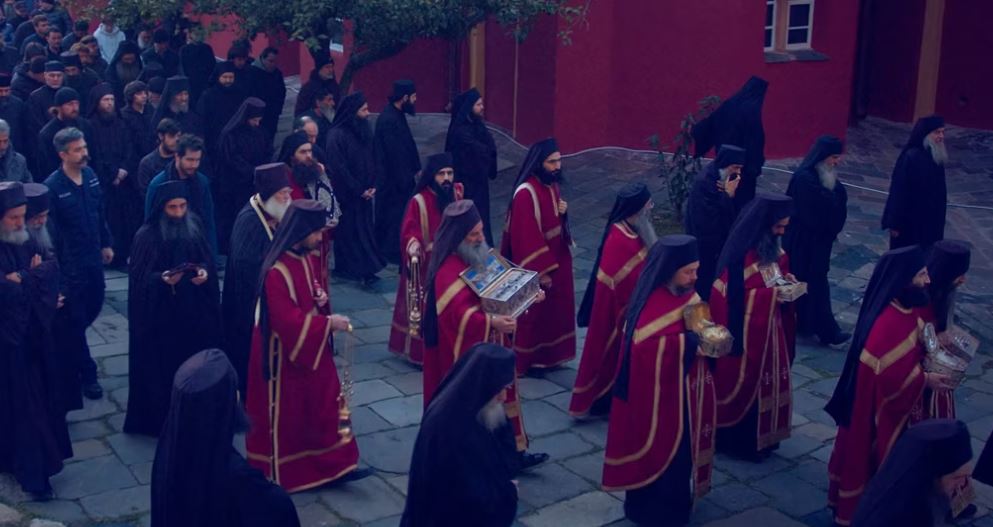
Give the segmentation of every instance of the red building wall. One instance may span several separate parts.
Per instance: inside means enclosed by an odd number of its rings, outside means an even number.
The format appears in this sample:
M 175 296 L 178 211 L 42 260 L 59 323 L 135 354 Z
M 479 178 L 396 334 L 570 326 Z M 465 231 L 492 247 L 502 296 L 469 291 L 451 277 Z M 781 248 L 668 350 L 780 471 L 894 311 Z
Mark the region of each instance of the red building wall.
M 946 2 L 938 84 L 936 98 L 936 111 L 950 122 L 958 125 L 988 129 L 993 128 L 993 100 L 989 96 L 993 82 L 993 35 L 988 22 L 993 19 L 993 3 L 988 0 L 953 0 Z
M 868 73 L 868 110 L 870 114 L 891 120 L 905 122 L 913 120 L 914 114 L 921 45 L 921 38 L 924 22 L 925 0 L 874 0 L 871 16 L 869 42 L 870 53 Z

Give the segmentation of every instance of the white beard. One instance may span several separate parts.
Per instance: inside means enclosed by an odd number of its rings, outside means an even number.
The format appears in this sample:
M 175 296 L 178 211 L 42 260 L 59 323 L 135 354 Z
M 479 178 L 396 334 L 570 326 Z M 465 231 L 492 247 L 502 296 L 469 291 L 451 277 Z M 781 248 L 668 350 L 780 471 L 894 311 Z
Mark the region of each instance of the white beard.
M 815 166 L 815 169 L 819 176 L 822 185 L 829 190 L 834 190 L 837 182 L 837 177 L 836 168 L 827 165 L 826 161 L 822 161 Z
M 477 415 L 478 421 L 488 430 L 492 432 L 504 425 L 507 421 L 507 417 L 504 408 L 503 403 L 493 400 L 491 400 L 487 405 L 482 408 Z
M 642 241 L 645 247 L 651 248 L 658 241 L 658 236 L 652 223 L 651 218 L 651 209 L 643 209 L 637 216 L 637 220 L 629 224 Z
M 0 242 L 21 246 L 29 240 L 29 234 L 26 228 L 24 227 L 12 231 L 0 229 Z
M 34 240 L 40 247 L 46 250 L 53 250 L 53 244 L 46 225 L 36 228 L 29 225 L 27 227 L 30 238 Z
M 490 248 L 485 241 L 481 242 L 477 247 L 462 241 L 457 248 L 457 252 L 463 261 L 471 267 L 481 270 L 485 269 L 487 260 L 489 256 Z
M 274 195 L 264 201 L 262 205 L 263 210 L 278 221 L 282 221 L 283 217 L 288 209 L 290 202 L 282 203 L 276 200 Z
M 334 108 L 322 108 L 320 112 L 324 117 L 326 119 L 330 122 L 334 120 L 335 110 Z
M 930 153 L 934 162 L 940 166 L 944 166 L 948 160 L 948 153 L 944 142 L 935 142 L 931 140 L 930 135 L 924 138 L 924 146 Z

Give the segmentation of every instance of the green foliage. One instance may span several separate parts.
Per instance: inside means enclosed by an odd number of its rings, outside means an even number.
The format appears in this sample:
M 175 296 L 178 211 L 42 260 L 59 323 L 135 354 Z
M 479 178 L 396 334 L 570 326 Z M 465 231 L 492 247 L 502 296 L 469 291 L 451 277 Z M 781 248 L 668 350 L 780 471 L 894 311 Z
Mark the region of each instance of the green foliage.
M 560 36 L 566 42 L 574 24 L 583 19 L 591 0 L 577 4 L 577 0 L 114 0 L 105 10 L 117 18 L 119 25 L 127 27 L 141 20 L 150 21 L 160 20 L 185 10 L 191 15 L 209 15 L 228 17 L 232 29 L 249 39 L 262 32 L 304 42 L 312 50 L 317 52 L 326 49 L 332 35 L 340 31 L 342 19 L 348 21 L 344 28 L 352 37 L 352 51 L 341 82 L 346 89 L 353 74 L 364 66 L 397 54 L 418 38 L 442 38 L 455 41 L 465 38 L 474 26 L 491 17 L 508 30 L 516 39 L 524 40 L 536 19 L 542 15 L 559 15 L 564 22 Z M 99 16 L 100 10 L 92 8 L 92 0 L 67 0 L 73 8 Z
M 658 135 L 654 135 L 648 139 L 652 147 L 658 151 L 659 171 L 659 176 L 667 180 L 668 196 L 672 212 L 677 220 L 681 221 L 683 216 L 685 203 L 687 199 L 695 177 L 702 165 L 700 159 L 695 157 L 693 153 L 693 143 L 692 128 L 696 123 L 705 118 L 720 104 L 721 100 L 719 96 L 708 96 L 698 102 L 698 109 L 688 114 L 682 119 L 679 130 L 670 146 L 674 152 L 667 158 Z

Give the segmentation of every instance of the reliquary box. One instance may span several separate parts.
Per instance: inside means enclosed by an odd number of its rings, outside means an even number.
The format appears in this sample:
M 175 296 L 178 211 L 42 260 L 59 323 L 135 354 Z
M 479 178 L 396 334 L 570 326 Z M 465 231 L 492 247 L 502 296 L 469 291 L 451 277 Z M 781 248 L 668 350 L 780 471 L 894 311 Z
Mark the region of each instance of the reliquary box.
M 776 262 L 766 266 L 759 266 L 759 270 L 766 286 L 776 288 L 778 297 L 787 302 L 793 302 L 807 293 L 807 284 L 804 282 L 798 282 L 787 279 Z
M 462 272 L 460 276 L 480 298 L 483 311 L 489 314 L 510 316 L 516 318 L 526 311 L 535 301 L 540 291 L 538 273 L 515 266 L 491 250 L 484 269 L 471 267 Z
M 921 331 L 921 335 L 926 351 L 924 366 L 925 372 L 942 374 L 950 377 L 951 382 L 956 386 L 963 380 L 966 372 L 978 349 L 978 340 L 958 326 L 951 325 L 948 330 L 939 336 L 934 325 L 928 322 Z

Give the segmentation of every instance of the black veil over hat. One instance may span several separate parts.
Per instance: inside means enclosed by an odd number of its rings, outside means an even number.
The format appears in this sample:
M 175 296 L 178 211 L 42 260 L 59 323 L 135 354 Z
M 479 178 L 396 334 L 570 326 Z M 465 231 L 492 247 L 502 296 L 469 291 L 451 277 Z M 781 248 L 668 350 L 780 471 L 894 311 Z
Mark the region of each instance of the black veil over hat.
M 698 157 L 721 144 L 729 137 L 740 137 L 751 134 L 757 142 L 764 144 L 764 134 L 761 121 L 761 112 L 768 86 L 768 81 L 752 75 L 739 91 L 727 99 L 710 115 L 693 126 L 692 133 L 695 146 L 695 155 Z M 762 156 L 761 152 L 749 152 L 750 156 Z
M 167 112 L 171 112 L 170 108 L 173 97 L 184 91 L 190 92 L 190 83 L 188 77 L 176 75 L 167 79 L 162 93 L 160 102 L 153 117 L 152 123 L 157 123 L 167 116 Z
M 421 171 L 420 176 L 414 189 L 413 194 L 417 193 L 429 186 L 434 182 L 434 176 L 445 167 L 454 168 L 454 162 L 452 154 L 447 152 L 443 152 L 429 156 L 426 160 L 425 165 Z
M 913 147 L 923 147 L 925 137 L 935 130 L 945 126 L 945 121 L 942 116 L 934 115 L 919 118 L 912 130 L 907 143 L 903 150 Z
M 946 419 L 926 420 L 910 428 L 901 435 L 878 471 L 868 484 L 860 500 L 851 523 L 852 527 L 879 527 L 921 525 L 923 517 L 929 525 L 932 513 L 930 496 L 934 493 L 933 487 L 936 479 L 954 472 L 972 458 L 972 452 L 969 431 L 961 421 Z
M 633 292 L 625 316 L 623 346 L 620 366 L 614 389 L 614 395 L 623 400 L 627 400 L 630 377 L 630 357 L 633 337 L 638 320 L 651 294 L 657 289 L 666 285 L 680 268 L 699 260 L 698 243 L 695 237 L 683 234 L 663 236 L 650 250 L 644 267 Z
M 651 198 L 651 194 L 645 183 L 635 182 L 626 185 L 620 189 L 608 218 L 596 255 L 595 261 L 588 282 L 577 316 L 577 323 L 579 327 L 588 327 L 595 293 L 597 279 L 597 275 L 605 242 L 610 232 L 612 225 L 636 214 L 644 208 Z
M 842 140 L 832 135 L 821 135 L 815 142 L 795 172 L 798 172 L 814 168 L 820 163 L 832 155 L 838 155 L 842 154 L 844 146 Z
M 473 87 L 455 97 L 452 104 L 451 111 L 451 118 L 447 132 L 445 150 L 450 152 L 452 149 L 453 130 L 460 124 L 468 124 L 474 122 L 472 109 L 475 104 L 482 96 L 478 89 Z
M 243 101 L 238 109 L 221 131 L 219 137 L 223 137 L 242 124 L 253 118 L 262 117 L 265 111 L 266 103 L 260 99 L 255 97 L 248 97 Z
M 168 180 L 161 185 L 157 187 L 152 198 L 153 204 L 151 212 L 144 223 L 153 225 L 158 223 L 160 217 L 164 212 L 164 208 L 167 203 L 174 199 L 181 198 L 189 200 L 189 196 L 186 182 L 179 180 Z
M 435 235 L 434 246 L 427 271 L 426 289 L 427 293 L 422 327 L 425 343 L 428 347 L 437 345 L 438 339 L 438 327 L 434 284 L 437 272 L 444 260 L 455 251 L 472 229 L 481 221 L 481 217 L 474 203 L 470 200 L 458 200 L 447 206 L 443 212 L 443 219 Z
M 925 265 L 924 251 L 917 245 L 889 251 L 883 254 L 876 266 L 865 290 L 852 340 L 840 378 L 833 394 L 825 409 L 835 420 L 839 426 L 849 426 L 857 383 L 857 376 L 860 357 L 872 328 L 880 314 L 899 294 Z
M 732 354 L 739 355 L 743 352 L 744 314 L 744 260 L 747 253 L 756 246 L 763 234 L 769 231 L 774 224 L 791 215 L 792 211 L 793 201 L 788 195 L 761 192 L 745 206 L 732 227 L 718 261 L 714 279 L 719 278 L 724 270 L 728 269 L 728 280 L 726 286 L 729 322 L 728 328 L 734 338 Z
M 557 141 L 553 138 L 549 137 L 534 144 L 530 147 L 522 164 L 512 189 L 512 195 L 520 185 L 533 175 L 539 175 L 543 169 L 543 164 L 545 160 L 555 152 L 560 151 Z M 567 243 L 572 242 L 571 232 L 568 219 L 568 213 L 561 216 L 562 229 L 563 235 Z M 513 198 L 510 199 L 507 211 L 507 216 L 509 217 L 513 204 Z M 509 230 L 503 235 L 508 236 Z
M 298 149 L 302 146 L 309 143 L 309 140 L 305 132 L 299 131 L 289 134 L 283 141 L 280 151 L 279 156 L 277 160 L 288 165 L 292 165 L 292 159 Z
M 361 91 L 357 91 L 341 99 L 343 100 L 337 106 L 334 117 L 330 127 L 331 129 L 343 126 L 349 126 L 359 118 L 355 115 L 361 107 L 367 102 L 366 98 Z
M 971 253 L 970 245 L 962 240 L 938 240 L 931 248 L 927 263 L 928 272 L 930 280 L 930 296 L 936 319 L 935 326 L 938 333 L 947 330 L 948 323 L 951 319 L 953 284 L 957 278 L 966 274 L 970 267 Z

